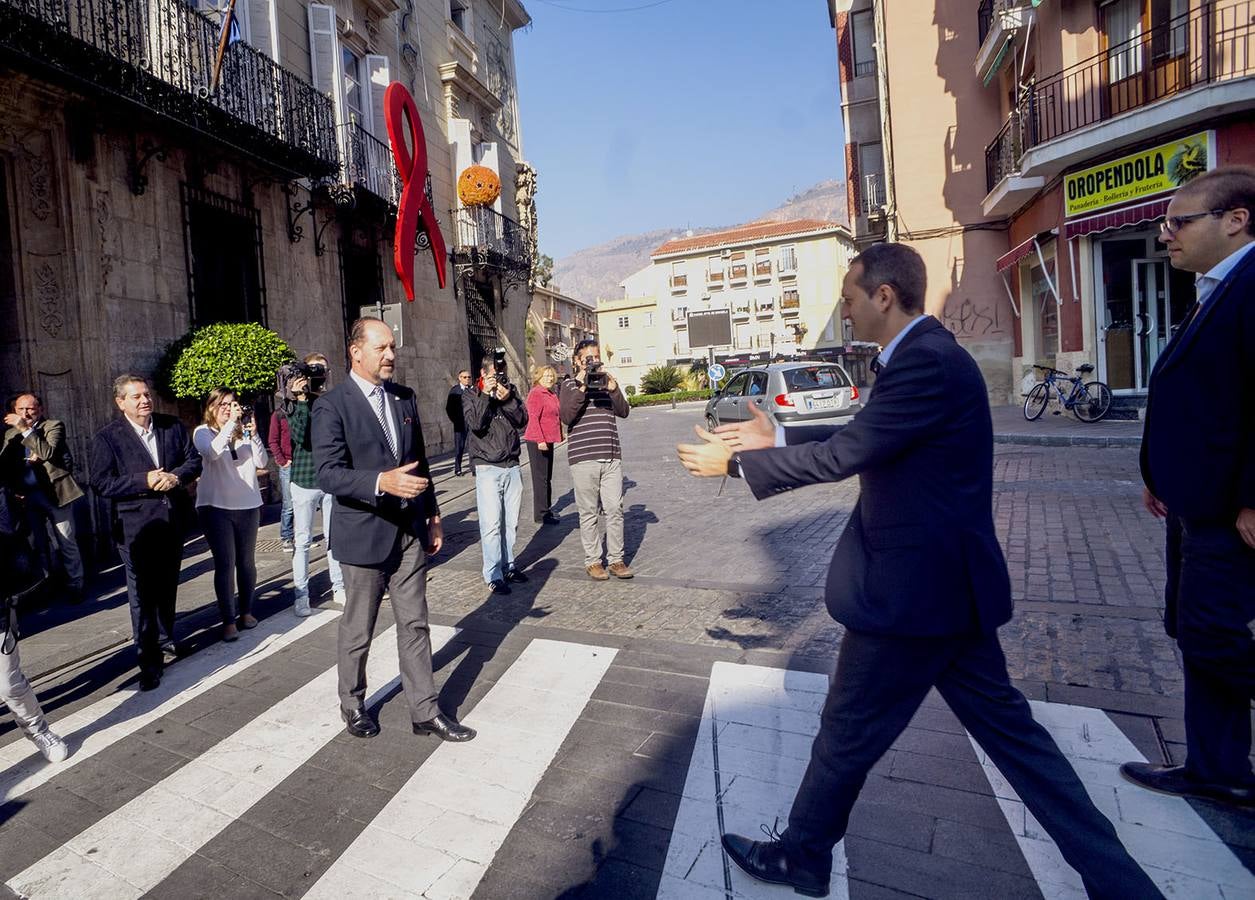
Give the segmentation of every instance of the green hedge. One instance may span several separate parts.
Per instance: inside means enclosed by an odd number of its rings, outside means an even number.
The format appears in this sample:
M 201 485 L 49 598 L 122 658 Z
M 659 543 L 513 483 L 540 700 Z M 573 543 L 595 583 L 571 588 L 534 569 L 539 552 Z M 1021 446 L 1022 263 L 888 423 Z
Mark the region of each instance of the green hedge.
M 225 387 L 246 395 L 261 395 L 273 391 L 276 373 L 280 365 L 296 357 L 289 346 L 275 333 L 256 323 L 220 323 L 203 327 L 186 335 L 168 347 L 158 367 L 157 386 L 164 392 L 177 398 L 204 398 L 212 388 Z
M 654 405 L 669 404 L 673 399 L 678 402 L 709 399 L 712 391 L 707 390 L 685 390 L 660 394 L 642 394 L 628 397 L 629 405 L 633 407 Z

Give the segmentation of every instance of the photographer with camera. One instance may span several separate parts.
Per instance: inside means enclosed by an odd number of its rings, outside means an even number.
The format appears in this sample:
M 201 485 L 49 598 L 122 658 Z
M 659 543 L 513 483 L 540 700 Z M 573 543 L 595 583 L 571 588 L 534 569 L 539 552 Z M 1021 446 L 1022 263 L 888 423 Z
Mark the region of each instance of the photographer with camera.
M 343 604 L 346 599 L 341 569 L 331 550 L 329 535 L 333 498 L 319 488 L 312 444 L 311 421 L 311 407 L 326 386 L 328 363 L 326 357 L 319 353 L 311 353 L 304 358 L 303 365 L 293 366 L 286 393 L 290 392 L 292 400 L 284 403 L 290 432 L 292 452 L 289 476 L 293 510 L 295 546 L 293 557 L 293 578 L 295 593 L 294 612 L 302 618 L 311 614 L 308 584 L 309 580 L 308 565 L 315 515 L 321 506 L 324 536 L 327 540 L 327 559 L 334 600 Z
M 561 419 L 568 429 L 568 458 L 579 519 L 587 574 L 595 580 L 605 581 L 612 575 L 623 580 L 634 576 L 624 561 L 623 480 L 620 443 L 616 418 L 627 418 L 630 407 L 615 378 L 603 369 L 598 341 L 586 338 L 577 344 L 572 356 L 575 375 L 562 384 L 559 401 Z M 599 507 L 605 518 L 605 551 L 608 567 L 602 563 L 602 539 Z
M 234 392 L 224 387 L 210 391 L 204 409 L 204 422 L 193 432 L 193 443 L 202 458 L 203 466 L 196 497 L 197 512 L 214 561 L 214 586 L 223 628 L 222 637 L 225 642 L 237 641 L 239 628 L 250 629 L 259 623 L 250 613 L 256 582 L 255 547 L 262 503 L 257 474 L 267 463 L 267 454 L 256 429 L 251 407 L 242 406 Z
M 514 545 L 521 503 L 520 432 L 529 422 L 526 408 L 508 378 L 504 349 L 482 359 L 480 388 L 470 387 L 462 395 L 463 409 L 468 435 L 467 451 L 476 482 L 476 498 L 483 562 L 483 578 L 495 594 L 510 594 L 509 582 L 523 582 L 527 578 L 514 565 Z

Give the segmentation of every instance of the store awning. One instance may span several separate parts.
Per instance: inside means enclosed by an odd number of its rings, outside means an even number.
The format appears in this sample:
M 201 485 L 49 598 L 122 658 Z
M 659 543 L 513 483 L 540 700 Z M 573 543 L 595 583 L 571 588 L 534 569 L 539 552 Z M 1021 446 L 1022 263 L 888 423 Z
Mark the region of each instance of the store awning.
M 1034 251 L 1036 238 L 1032 237 L 1025 241 L 997 259 L 995 268 L 999 272 L 1003 272 L 1009 269 Z
M 1065 239 L 1069 240 L 1077 237 L 1158 220 L 1164 216 L 1171 198 L 1165 198 L 1125 208 L 1065 222 Z

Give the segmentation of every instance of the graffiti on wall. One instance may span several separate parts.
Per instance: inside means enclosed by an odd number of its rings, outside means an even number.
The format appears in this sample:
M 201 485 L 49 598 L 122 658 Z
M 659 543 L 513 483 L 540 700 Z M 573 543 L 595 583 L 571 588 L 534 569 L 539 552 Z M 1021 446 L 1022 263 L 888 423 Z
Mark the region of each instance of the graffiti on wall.
M 947 300 L 943 312 L 942 320 L 946 327 L 959 338 L 977 338 L 1004 334 L 1005 330 L 1001 321 L 997 304 L 992 302 L 978 304 L 967 298 L 959 299 L 951 297 Z

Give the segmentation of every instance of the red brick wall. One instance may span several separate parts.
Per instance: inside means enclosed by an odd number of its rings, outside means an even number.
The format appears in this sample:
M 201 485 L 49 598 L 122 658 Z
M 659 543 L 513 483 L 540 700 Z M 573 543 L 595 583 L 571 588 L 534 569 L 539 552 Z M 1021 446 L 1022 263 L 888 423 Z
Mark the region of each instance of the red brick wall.
M 836 24 L 836 32 L 838 48 L 839 78 L 842 84 L 848 83 L 854 76 L 853 57 L 848 13 L 838 13 Z
M 846 142 L 845 147 L 845 160 L 847 176 L 847 188 L 846 192 L 848 221 L 851 224 L 855 222 L 861 200 L 860 193 L 860 182 L 858 168 L 858 161 L 857 146 L 853 143 Z

